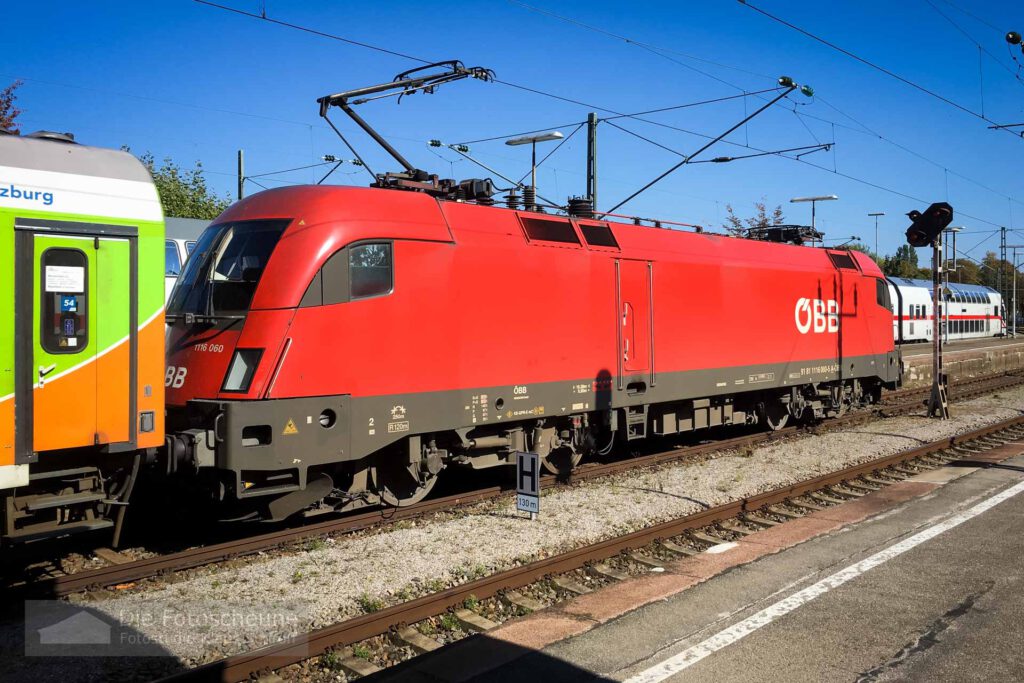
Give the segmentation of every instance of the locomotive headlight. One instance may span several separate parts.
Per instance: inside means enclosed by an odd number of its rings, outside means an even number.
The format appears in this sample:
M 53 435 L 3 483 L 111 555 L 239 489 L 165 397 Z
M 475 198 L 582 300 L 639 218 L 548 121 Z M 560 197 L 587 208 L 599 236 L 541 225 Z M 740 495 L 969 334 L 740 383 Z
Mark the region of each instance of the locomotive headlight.
M 226 392 L 247 392 L 264 349 L 236 349 L 226 374 L 221 391 Z

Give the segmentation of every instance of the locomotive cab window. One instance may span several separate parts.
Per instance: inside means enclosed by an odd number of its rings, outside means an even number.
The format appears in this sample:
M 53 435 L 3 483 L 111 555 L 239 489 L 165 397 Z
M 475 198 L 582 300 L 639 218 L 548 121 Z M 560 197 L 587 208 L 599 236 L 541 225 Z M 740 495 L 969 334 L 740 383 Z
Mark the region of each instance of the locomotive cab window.
M 394 285 L 392 243 L 364 243 L 346 247 L 332 254 L 314 275 L 300 303 L 300 307 L 340 304 L 353 300 L 391 294 Z
M 187 259 L 167 309 L 169 315 L 188 313 L 213 316 L 246 313 L 249 308 L 263 273 L 279 240 L 290 222 L 288 219 L 242 221 L 211 225 L 204 231 L 195 248 L 195 257 Z
M 78 354 L 88 346 L 88 264 L 86 254 L 78 249 L 52 248 L 46 250 L 42 256 L 41 310 L 42 314 L 40 339 L 43 349 L 52 354 Z
M 357 245 L 349 248 L 349 276 L 351 299 L 367 298 L 391 293 L 393 286 L 392 259 L 392 245 L 387 243 Z
M 876 300 L 877 304 L 891 311 L 892 309 L 887 284 L 882 280 L 876 278 Z

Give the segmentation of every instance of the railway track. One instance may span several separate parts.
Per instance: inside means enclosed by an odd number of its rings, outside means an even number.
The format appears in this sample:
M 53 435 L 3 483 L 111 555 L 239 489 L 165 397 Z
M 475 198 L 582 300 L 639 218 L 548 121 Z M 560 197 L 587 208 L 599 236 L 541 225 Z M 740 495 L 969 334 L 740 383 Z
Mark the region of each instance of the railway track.
M 294 639 L 224 659 L 169 677 L 167 681 L 238 681 L 293 665 L 308 659 L 390 634 L 410 642 L 410 626 L 456 609 L 464 613 L 467 604 L 511 594 L 521 598 L 519 591 L 537 582 L 557 581 L 559 576 L 598 566 L 606 577 L 616 578 L 604 563 L 625 553 L 639 562 L 657 567 L 659 554 L 689 555 L 757 529 L 773 526 L 809 512 L 857 498 L 918 473 L 976 457 L 981 452 L 1013 442 L 1024 443 L 1024 416 L 1019 416 L 963 434 L 950 437 L 835 472 L 736 501 L 557 555 L 304 634 Z M 340 661 L 350 672 L 371 673 L 376 668 L 367 662 L 369 651 L 363 646 L 364 657 L 357 659 L 343 653 Z M 419 651 L 434 649 L 419 642 Z M 459 620 L 473 622 L 463 614 Z M 561 585 L 572 585 L 571 578 Z
M 83 591 L 132 583 L 149 578 L 251 555 L 332 535 L 361 531 L 378 525 L 416 518 L 498 498 L 512 491 L 511 486 L 494 486 L 433 499 L 405 508 L 386 508 L 180 551 L 148 558 L 71 573 L 47 576 L 25 583 L 10 582 L 6 588 L 36 596 L 59 597 Z M 807 432 L 807 427 L 791 426 L 775 432 L 761 432 L 602 463 L 592 463 L 579 466 L 566 481 L 550 475 L 541 478 L 542 489 L 618 474 L 634 468 L 656 466 L 685 459 L 705 458 L 724 451 L 761 445 Z M 872 409 L 848 413 L 809 428 L 817 432 L 844 428 L 868 422 L 877 418 L 903 415 L 919 410 L 929 391 L 904 389 L 887 395 L 881 404 Z M 1004 374 L 973 379 L 954 384 L 951 388 L 951 399 L 962 400 L 1024 384 L 1024 374 Z

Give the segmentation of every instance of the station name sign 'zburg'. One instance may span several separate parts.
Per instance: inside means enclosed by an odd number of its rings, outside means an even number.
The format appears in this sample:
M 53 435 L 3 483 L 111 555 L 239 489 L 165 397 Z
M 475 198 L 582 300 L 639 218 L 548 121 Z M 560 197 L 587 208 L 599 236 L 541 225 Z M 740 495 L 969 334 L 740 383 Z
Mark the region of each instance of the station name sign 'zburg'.
M 825 333 L 836 333 L 838 329 L 838 304 L 836 300 L 828 300 L 801 298 L 796 301 L 794 313 L 796 328 L 802 335 L 811 332 L 816 334 Z

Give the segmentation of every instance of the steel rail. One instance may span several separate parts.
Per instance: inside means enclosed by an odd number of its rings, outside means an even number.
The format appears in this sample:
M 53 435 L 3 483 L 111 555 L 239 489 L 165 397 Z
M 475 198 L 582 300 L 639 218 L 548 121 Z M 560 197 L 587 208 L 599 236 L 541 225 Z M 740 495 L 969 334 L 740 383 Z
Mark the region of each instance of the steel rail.
M 167 681 L 206 681 L 229 682 L 240 681 L 265 671 L 280 669 L 341 646 L 350 645 L 388 632 L 393 628 L 427 619 L 463 603 L 467 598 L 486 599 L 505 591 L 520 588 L 550 575 L 568 572 L 649 544 L 722 521 L 866 474 L 985 437 L 1024 424 L 1024 416 L 1019 416 L 963 434 L 947 437 L 911 449 L 736 501 L 557 555 L 410 601 L 313 631 L 283 642 L 219 660 L 163 679 Z
M 65 575 L 35 579 L 26 585 L 8 588 L 8 592 L 22 592 L 37 596 L 58 597 L 96 588 L 127 583 L 236 558 L 332 534 L 351 533 L 386 523 L 413 518 L 495 499 L 510 492 L 513 486 L 492 487 L 425 501 L 405 508 L 382 508 L 354 515 L 190 549 L 116 565 L 105 566 Z M 547 475 L 541 478 L 542 489 L 618 474 L 635 468 L 661 465 L 687 458 L 696 458 L 731 449 L 760 445 L 783 439 L 806 431 L 804 427 L 792 426 L 776 431 L 751 434 L 605 463 L 583 465 L 566 477 Z M 1024 383 L 1023 375 L 1000 374 L 987 376 L 954 384 L 955 398 L 964 398 Z M 926 397 L 928 390 L 909 389 L 890 393 L 887 398 L 901 400 L 900 404 L 879 404 L 876 408 L 886 417 L 911 411 L 920 407 L 913 399 Z M 872 411 L 845 414 L 816 426 L 818 430 L 832 430 L 866 422 L 878 417 Z

